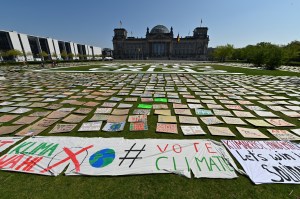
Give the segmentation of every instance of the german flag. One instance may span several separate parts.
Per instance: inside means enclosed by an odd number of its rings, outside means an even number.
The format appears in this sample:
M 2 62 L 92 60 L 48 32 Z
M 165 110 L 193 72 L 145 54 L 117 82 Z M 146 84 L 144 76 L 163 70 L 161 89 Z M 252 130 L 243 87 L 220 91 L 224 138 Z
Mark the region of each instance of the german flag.
M 177 38 L 177 43 L 181 42 L 180 41 L 179 32 Z

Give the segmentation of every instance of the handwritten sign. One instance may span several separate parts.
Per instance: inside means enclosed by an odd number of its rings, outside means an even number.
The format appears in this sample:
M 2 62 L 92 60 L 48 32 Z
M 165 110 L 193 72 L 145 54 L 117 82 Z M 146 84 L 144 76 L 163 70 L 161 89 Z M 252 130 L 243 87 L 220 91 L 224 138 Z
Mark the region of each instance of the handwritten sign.
M 270 183 L 285 183 L 300 184 L 300 146 L 296 144 L 286 141 L 260 141 L 238 140 L 222 140 L 223 143 L 229 150 L 242 166 L 247 174 L 250 178 L 255 184 Z
M 57 176 L 68 166 L 65 172 L 66 175 L 91 175 L 98 176 L 151 174 L 154 173 L 174 173 L 190 178 L 193 171 L 195 178 L 225 178 L 229 179 L 238 177 L 233 169 L 237 167 L 222 144 L 218 142 L 203 139 L 199 140 L 190 140 L 136 139 L 110 138 L 89 138 L 67 137 L 40 137 L 32 137 L 18 144 L 0 158 L 0 169 L 5 170 L 43 175 Z
M 0 152 L 4 151 L 6 149 L 14 144 L 18 141 L 22 139 L 21 137 L 0 137 Z

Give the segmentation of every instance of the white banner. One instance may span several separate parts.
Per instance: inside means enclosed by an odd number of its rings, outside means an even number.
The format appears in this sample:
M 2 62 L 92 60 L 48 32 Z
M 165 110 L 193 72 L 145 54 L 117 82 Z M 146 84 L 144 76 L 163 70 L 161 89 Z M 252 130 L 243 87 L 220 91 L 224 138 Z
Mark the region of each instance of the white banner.
M 18 141 L 22 139 L 22 137 L 0 137 L 0 153 L 17 142 Z
M 236 178 L 237 176 L 233 168 L 236 167 L 233 161 L 221 143 L 209 140 L 175 140 L 145 139 L 133 140 L 118 138 L 88 138 L 66 137 L 33 137 L 26 140 L 13 148 L 6 154 L 0 158 L 0 169 L 5 170 L 16 171 L 46 175 L 58 175 L 69 165 L 65 173 L 67 175 L 129 175 L 159 173 L 174 173 L 190 177 L 192 171 L 196 178 L 204 177 L 209 178 Z
M 258 141 L 236 140 L 222 140 L 223 143 L 230 151 L 242 166 L 247 174 L 250 178 L 255 184 L 270 183 L 285 183 L 300 184 L 300 145 L 291 142 L 285 141 Z

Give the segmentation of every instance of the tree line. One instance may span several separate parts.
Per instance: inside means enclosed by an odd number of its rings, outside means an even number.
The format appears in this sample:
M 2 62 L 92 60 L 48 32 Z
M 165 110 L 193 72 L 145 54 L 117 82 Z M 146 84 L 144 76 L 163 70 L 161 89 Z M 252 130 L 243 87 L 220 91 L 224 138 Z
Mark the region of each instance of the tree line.
M 19 51 L 20 50 L 10 49 L 12 50 L 4 51 L 0 51 L 0 61 L 2 56 L 2 58 L 14 59 L 14 60 L 18 58 L 16 57 L 23 56 L 25 56 L 25 58 L 28 56 L 32 56 L 34 55 L 30 52 L 28 52 L 24 55 L 23 52 Z M 73 60 L 73 59 L 75 56 L 73 53 L 67 53 L 66 51 L 62 51 L 61 54 L 62 59 L 65 60 Z M 46 60 L 50 59 L 50 55 L 46 52 L 44 50 L 36 55 L 36 57 L 43 59 L 41 60 Z M 76 56 L 80 59 L 85 59 L 89 56 L 87 55 L 82 55 L 78 53 Z M 51 54 L 51 58 L 55 58 L 57 59 L 58 57 L 56 53 L 52 53 L 54 54 Z M 96 57 L 101 57 L 101 55 L 93 55 Z
M 265 42 L 261 42 L 254 45 L 249 45 L 243 48 L 234 48 L 234 45 L 229 44 L 222 46 L 217 46 L 213 51 L 211 56 L 213 60 L 222 62 L 229 61 L 237 61 L 254 64 L 254 66 L 261 67 L 272 70 L 283 64 L 288 65 L 300 65 L 300 41 L 294 41 L 286 45 L 276 45 L 271 43 Z

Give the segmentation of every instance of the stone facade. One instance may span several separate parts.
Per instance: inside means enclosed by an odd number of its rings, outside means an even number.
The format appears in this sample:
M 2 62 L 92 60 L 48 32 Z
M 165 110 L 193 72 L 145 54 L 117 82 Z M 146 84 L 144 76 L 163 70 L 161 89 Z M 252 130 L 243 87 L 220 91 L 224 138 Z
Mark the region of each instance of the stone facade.
M 187 36 L 183 38 L 178 36 L 174 37 L 173 29 L 171 26 L 170 32 L 165 26 L 161 25 L 156 25 L 150 32 L 148 27 L 146 33 L 146 38 L 127 37 L 127 30 L 123 28 L 114 29 L 113 46 L 113 54 L 115 59 L 175 59 L 198 60 L 207 60 L 207 53 L 209 38 L 207 34 L 208 28 L 206 27 L 199 27 L 195 28 L 193 32 L 193 36 Z

